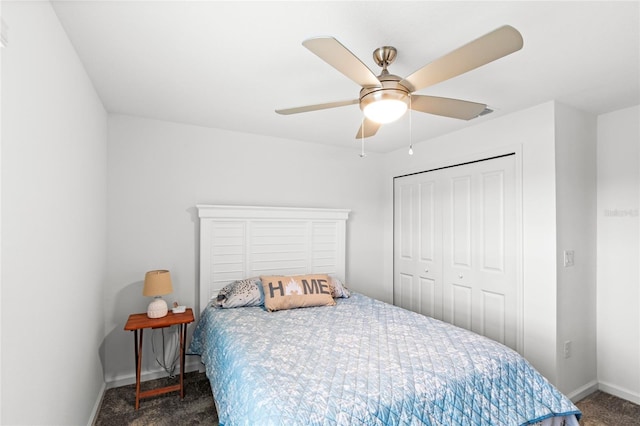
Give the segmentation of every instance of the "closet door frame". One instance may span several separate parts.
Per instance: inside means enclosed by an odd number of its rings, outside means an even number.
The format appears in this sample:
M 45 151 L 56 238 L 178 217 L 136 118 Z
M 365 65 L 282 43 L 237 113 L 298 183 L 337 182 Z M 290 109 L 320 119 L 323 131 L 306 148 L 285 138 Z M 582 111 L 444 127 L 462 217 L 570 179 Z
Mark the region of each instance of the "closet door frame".
M 396 179 L 425 172 L 436 171 L 506 156 L 513 155 L 515 164 L 515 252 L 516 284 L 516 324 L 517 330 L 516 349 L 520 354 L 524 353 L 524 294 L 523 249 L 523 200 L 522 161 L 522 145 L 515 144 L 477 154 L 456 158 L 449 160 L 444 160 L 426 165 L 421 169 L 394 176 L 392 184 L 393 192 L 393 223 L 392 278 L 392 303 L 397 304 L 395 287 L 396 275 L 396 189 Z

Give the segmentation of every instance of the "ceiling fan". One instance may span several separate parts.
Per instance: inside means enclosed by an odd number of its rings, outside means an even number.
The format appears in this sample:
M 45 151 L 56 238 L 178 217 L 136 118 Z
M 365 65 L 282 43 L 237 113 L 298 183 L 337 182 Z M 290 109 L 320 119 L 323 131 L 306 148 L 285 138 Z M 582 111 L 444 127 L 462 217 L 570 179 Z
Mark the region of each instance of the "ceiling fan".
M 305 40 L 302 44 L 312 52 L 362 87 L 357 99 L 275 110 L 279 114 L 286 115 L 358 104 L 366 116 L 355 138 L 369 137 L 375 135 L 381 125 L 399 119 L 408 109 L 458 119 L 469 120 L 480 115 L 486 108 L 485 104 L 455 99 L 415 94 L 414 92 L 462 74 L 519 50 L 524 46 L 522 36 L 515 28 L 505 25 L 447 54 L 419 69 L 405 78 L 390 74 L 387 68 L 396 58 L 397 50 L 390 46 L 383 46 L 373 52 L 374 62 L 383 69 L 378 77 L 349 50 L 333 37 L 318 37 Z

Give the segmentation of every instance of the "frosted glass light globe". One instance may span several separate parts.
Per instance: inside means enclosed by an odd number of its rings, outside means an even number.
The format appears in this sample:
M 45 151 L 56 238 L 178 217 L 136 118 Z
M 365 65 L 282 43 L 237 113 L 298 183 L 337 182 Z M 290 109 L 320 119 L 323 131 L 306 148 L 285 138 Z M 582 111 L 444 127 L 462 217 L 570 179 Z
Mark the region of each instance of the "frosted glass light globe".
M 396 99 L 383 99 L 372 102 L 365 106 L 363 112 L 368 119 L 378 123 L 384 124 L 392 122 L 400 118 L 407 110 L 407 104 L 405 101 Z

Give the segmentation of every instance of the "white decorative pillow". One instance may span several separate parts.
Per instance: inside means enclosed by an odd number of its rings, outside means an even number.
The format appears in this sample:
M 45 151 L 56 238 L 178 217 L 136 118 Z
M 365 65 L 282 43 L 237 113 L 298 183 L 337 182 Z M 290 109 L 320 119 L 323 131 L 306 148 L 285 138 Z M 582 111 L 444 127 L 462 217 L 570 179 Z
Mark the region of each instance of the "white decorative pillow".
M 218 293 L 217 297 L 213 298 L 213 305 L 223 308 L 231 308 L 251 306 L 261 306 L 264 302 L 264 296 L 262 290 L 262 284 L 258 276 L 246 279 L 235 281 L 222 288 Z
M 330 276 L 330 283 L 329 283 L 331 290 L 331 294 L 333 298 L 350 298 L 350 292 L 339 279 L 332 276 Z
M 324 274 L 311 274 L 307 275 L 287 276 L 261 276 L 260 279 L 262 283 L 264 295 L 264 305 L 267 311 L 273 311 L 304 307 L 334 305 L 336 304 L 331 294 L 330 279 L 328 275 Z

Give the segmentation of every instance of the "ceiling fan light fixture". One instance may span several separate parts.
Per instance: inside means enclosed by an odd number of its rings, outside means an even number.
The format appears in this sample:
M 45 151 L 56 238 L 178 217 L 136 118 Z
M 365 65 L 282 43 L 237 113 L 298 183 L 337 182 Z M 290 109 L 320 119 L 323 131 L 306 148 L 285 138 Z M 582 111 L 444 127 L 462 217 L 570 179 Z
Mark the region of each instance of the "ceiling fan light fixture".
M 360 106 L 364 114 L 367 119 L 383 124 L 390 123 L 397 120 L 404 115 L 408 108 L 408 96 L 406 92 L 400 90 L 388 89 L 383 89 L 368 94 L 362 98 Z
M 508 25 L 504 25 L 450 52 L 431 62 L 404 78 L 390 73 L 387 67 L 394 62 L 398 52 L 393 46 L 383 46 L 373 51 L 373 58 L 376 64 L 383 69 L 377 77 L 364 63 L 336 39 L 328 36 L 311 38 L 304 41 L 303 45 L 313 53 L 361 87 L 360 94 L 357 99 L 276 110 L 277 113 L 287 115 L 352 105 L 358 103 L 365 117 L 356 136 L 359 139 L 374 136 L 382 124 L 389 123 L 398 119 L 404 115 L 407 109 L 440 116 L 464 120 L 469 120 L 492 111 L 483 104 L 455 99 L 413 94 L 415 92 L 460 75 L 517 51 L 523 47 L 522 35 L 514 28 Z

